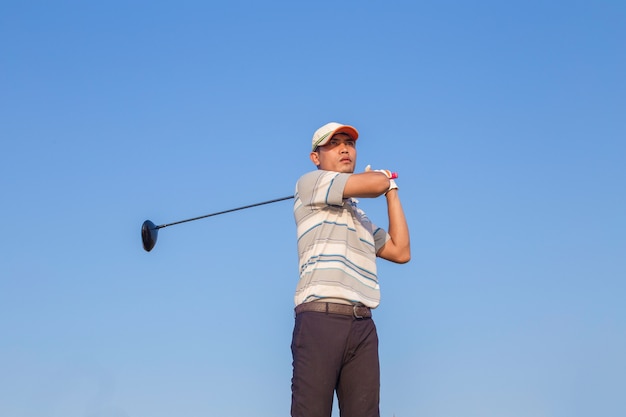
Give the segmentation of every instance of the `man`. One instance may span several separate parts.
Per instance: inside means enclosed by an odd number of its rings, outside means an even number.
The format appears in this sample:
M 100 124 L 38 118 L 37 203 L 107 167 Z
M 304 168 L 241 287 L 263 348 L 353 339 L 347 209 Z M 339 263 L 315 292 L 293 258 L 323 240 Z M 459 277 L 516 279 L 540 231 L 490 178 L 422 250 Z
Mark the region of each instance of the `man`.
M 398 194 L 398 188 L 389 171 L 381 170 L 354 174 L 356 161 L 358 132 L 354 127 L 333 122 L 320 127 L 313 135 L 311 161 L 319 168 L 302 176 L 296 184 L 294 211 L 297 229 L 300 275 L 295 294 L 296 314 L 292 343 L 293 365 L 291 416 L 296 417 L 331 417 L 333 397 L 336 391 L 341 417 L 379 417 L 380 374 L 378 352 L 378 338 L 371 311 L 379 305 L 380 295 L 376 267 L 376 256 L 399 264 L 410 261 L 410 244 L 408 227 Z M 356 198 L 375 198 L 383 195 L 387 200 L 389 231 L 376 227 L 358 207 Z

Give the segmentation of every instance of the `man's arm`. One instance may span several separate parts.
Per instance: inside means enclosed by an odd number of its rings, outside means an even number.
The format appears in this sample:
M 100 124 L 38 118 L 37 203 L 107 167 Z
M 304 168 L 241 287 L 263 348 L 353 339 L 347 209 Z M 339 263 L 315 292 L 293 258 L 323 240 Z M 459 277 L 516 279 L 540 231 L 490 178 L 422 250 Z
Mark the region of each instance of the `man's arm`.
M 410 248 L 410 241 L 408 225 L 404 213 L 399 197 L 397 189 L 391 189 L 386 195 L 388 210 L 389 223 L 388 232 L 391 237 L 383 247 L 378 251 L 377 256 L 390 261 L 398 263 L 405 263 L 409 261 L 411 257 Z
M 358 198 L 374 198 L 386 193 L 389 223 L 388 232 L 391 238 L 378 252 L 377 256 L 390 261 L 398 263 L 405 263 L 409 261 L 411 257 L 410 250 L 410 242 L 408 226 L 400 200 L 397 189 L 389 190 L 390 180 L 385 174 L 375 171 L 366 172 L 351 175 L 345 185 L 343 196 L 345 198 L 353 197 Z

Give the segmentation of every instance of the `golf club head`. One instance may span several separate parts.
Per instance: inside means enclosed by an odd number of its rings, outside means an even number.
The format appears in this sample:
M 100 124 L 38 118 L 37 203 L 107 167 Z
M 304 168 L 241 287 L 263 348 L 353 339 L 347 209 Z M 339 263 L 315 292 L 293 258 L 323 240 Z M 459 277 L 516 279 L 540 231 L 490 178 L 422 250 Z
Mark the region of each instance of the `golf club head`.
M 146 220 L 142 225 L 141 232 L 143 246 L 144 250 L 148 252 L 152 250 L 156 243 L 158 235 L 158 229 L 150 220 Z

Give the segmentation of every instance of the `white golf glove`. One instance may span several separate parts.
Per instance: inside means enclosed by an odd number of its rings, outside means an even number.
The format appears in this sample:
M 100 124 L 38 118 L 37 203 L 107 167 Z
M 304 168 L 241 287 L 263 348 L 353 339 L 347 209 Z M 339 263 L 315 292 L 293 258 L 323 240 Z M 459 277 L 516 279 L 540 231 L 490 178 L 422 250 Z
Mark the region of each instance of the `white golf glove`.
M 389 179 L 389 184 L 390 182 L 389 188 L 387 192 L 393 189 L 398 189 L 398 187 L 394 180 L 394 179 L 398 177 L 398 174 L 389 170 L 373 170 L 371 169 L 371 165 L 367 165 L 365 169 L 365 172 L 373 171 L 374 172 L 380 172 L 386 175 Z

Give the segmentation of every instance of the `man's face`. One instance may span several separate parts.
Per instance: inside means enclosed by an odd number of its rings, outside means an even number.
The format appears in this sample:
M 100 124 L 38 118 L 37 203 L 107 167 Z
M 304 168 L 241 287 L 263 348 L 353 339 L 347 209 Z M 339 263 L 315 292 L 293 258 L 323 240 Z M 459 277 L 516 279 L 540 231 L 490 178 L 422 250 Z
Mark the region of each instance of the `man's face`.
M 318 147 L 316 151 L 312 152 L 310 156 L 314 164 L 318 166 L 318 169 L 346 173 L 353 173 L 356 165 L 356 141 L 348 135 L 344 133 L 337 133 L 323 146 Z

